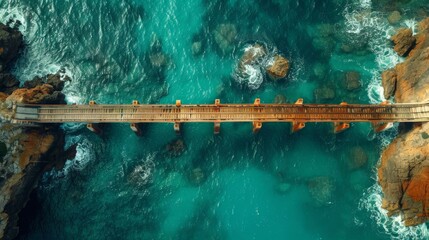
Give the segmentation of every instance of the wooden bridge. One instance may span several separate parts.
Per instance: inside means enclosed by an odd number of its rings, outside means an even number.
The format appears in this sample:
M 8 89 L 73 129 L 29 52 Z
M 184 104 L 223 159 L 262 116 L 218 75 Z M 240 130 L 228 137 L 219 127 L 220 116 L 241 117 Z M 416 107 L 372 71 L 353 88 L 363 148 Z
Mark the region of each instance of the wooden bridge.
M 338 105 L 320 104 L 304 104 L 301 98 L 294 104 L 262 104 L 258 98 L 251 104 L 221 104 L 219 99 L 216 99 L 214 104 L 189 105 L 182 105 L 179 99 L 174 105 L 146 104 L 139 104 L 137 100 L 128 105 L 99 105 L 92 101 L 87 105 L 41 105 L 19 104 L 14 106 L 13 123 L 53 123 L 76 122 L 86 123 L 89 129 L 95 132 L 100 131 L 98 123 L 114 123 L 125 122 L 130 123 L 133 130 L 138 133 L 140 123 L 173 123 L 176 132 L 180 132 L 180 124 L 190 122 L 214 122 L 214 133 L 220 133 L 220 122 L 251 122 L 253 126 L 253 132 L 260 131 L 263 122 L 292 122 L 291 132 L 295 132 L 303 128 L 307 122 L 334 122 L 334 133 L 340 132 L 348 128 L 350 122 L 369 122 L 373 124 L 375 131 L 381 131 L 389 127 L 391 122 L 429 122 L 429 103 L 391 104 L 385 102 L 378 105 L 352 104 L 342 103 Z

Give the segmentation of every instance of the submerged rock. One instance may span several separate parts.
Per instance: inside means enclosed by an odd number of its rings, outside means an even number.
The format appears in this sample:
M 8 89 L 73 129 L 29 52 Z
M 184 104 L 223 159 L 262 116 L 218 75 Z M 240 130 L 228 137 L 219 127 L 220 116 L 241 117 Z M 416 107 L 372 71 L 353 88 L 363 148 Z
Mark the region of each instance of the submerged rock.
M 202 52 L 202 42 L 200 41 L 195 41 L 197 42 L 193 42 L 192 45 L 192 54 L 195 56 L 200 55 Z
M 357 147 L 354 147 L 349 151 L 349 155 L 347 163 L 348 169 L 353 170 L 360 168 L 366 165 L 367 161 L 368 161 L 368 157 L 366 153 L 365 149 L 359 146 L 355 146 Z
M 288 193 L 292 186 L 290 183 L 284 182 L 282 182 L 278 184 L 275 189 L 278 193 L 283 194 Z
M 214 31 L 213 34 L 215 42 L 221 51 L 224 55 L 231 53 L 234 49 L 236 40 L 237 40 L 237 30 L 235 25 L 230 23 L 227 23 L 223 24 L 219 24 Z
M 174 157 L 178 157 L 186 150 L 186 146 L 183 140 L 181 139 L 176 139 L 167 144 L 165 148 L 165 155 L 170 158 Z
M 399 23 L 402 17 L 400 12 L 398 11 L 394 11 L 392 12 L 391 12 L 387 19 L 388 19 L 388 20 L 391 25 L 395 25 Z
M 345 74 L 344 84 L 346 89 L 350 91 L 356 90 L 360 88 L 361 87 L 361 83 L 360 79 L 361 77 L 359 72 L 354 71 L 350 71 Z
M 268 66 L 266 70 L 268 75 L 272 78 L 270 79 L 277 80 L 286 77 L 287 74 L 289 70 L 289 62 L 287 59 L 280 55 L 276 55 L 274 58 L 273 62 Z
M 333 194 L 335 189 L 334 181 L 331 178 L 327 177 L 316 177 L 309 180 L 308 179 L 307 186 L 309 191 L 315 205 L 316 206 L 324 206 L 332 204 L 332 202 L 334 198 Z
M 285 104 L 287 101 L 286 97 L 282 94 L 278 94 L 275 96 L 274 103 L 277 104 Z
M 400 56 L 404 56 L 408 54 L 414 46 L 416 42 L 416 38 L 413 35 L 413 31 L 409 28 L 402 28 L 398 30 L 396 34 L 391 37 L 391 39 L 394 43 L 394 49 L 398 54 Z
M 334 99 L 336 95 L 334 89 L 327 86 L 323 86 L 314 90 L 314 96 L 317 102 L 323 101 L 330 100 Z
M 205 180 L 206 179 L 205 175 L 203 171 L 200 167 L 199 167 L 192 169 L 192 170 L 189 175 L 189 179 L 192 184 L 197 186 L 202 184 Z

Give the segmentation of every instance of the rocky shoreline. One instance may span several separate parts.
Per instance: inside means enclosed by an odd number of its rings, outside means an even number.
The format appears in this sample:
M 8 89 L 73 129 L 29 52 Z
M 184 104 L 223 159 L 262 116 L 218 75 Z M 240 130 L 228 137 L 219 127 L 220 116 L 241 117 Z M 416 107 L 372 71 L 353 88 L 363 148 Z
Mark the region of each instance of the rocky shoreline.
M 388 211 L 388 216 L 401 215 L 406 226 L 413 226 L 429 221 L 429 123 L 417 123 L 415 124 L 401 124 L 399 134 L 383 152 L 381 158 L 381 163 L 378 169 L 378 178 L 384 194 L 381 206 Z M 405 61 L 386 71 L 382 75 L 382 82 L 386 99 L 394 97 L 395 103 L 429 102 L 429 17 L 419 23 L 419 32 L 413 37 L 411 29 L 399 29 L 397 34 L 392 37 L 395 51 L 401 56 L 406 56 Z
M 0 239 L 14 239 L 18 233 L 18 214 L 25 206 L 33 189 L 44 170 L 53 166 L 60 167 L 65 160 L 64 147 L 64 135 L 57 125 L 45 125 L 41 127 L 27 127 L 15 126 L 9 123 L 11 115 L 11 107 L 13 103 L 43 103 L 56 104 L 65 103 L 64 96 L 61 91 L 64 86 L 64 80 L 70 80 L 61 72 L 43 77 L 37 77 L 20 87 L 20 82 L 9 72 L 24 46 L 23 36 L 18 30 L 19 22 L 10 21 L 8 25 L 0 24 L 0 142 L 1 146 L 0 153 Z

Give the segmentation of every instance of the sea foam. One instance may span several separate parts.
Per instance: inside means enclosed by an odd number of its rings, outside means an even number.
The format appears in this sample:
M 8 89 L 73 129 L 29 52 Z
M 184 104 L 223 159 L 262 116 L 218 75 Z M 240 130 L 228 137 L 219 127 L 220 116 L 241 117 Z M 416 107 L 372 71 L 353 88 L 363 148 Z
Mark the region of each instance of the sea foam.
M 412 227 L 407 227 L 403 225 L 401 216 L 387 217 L 387 211 L 381 207 L 382 199 L 382 190 L 379 184 L 375 184 L 367 190 L 360 202 L 359 207 L 360 210 L 368 211 L 371 215 L 371 219 L 376 222 L 378 229 L 382 232 L 388 235 L 390 239 L 397 240 L 414 240 L 427 239 L 429 236 L 429 231 L 426 225 L 424 224 Z

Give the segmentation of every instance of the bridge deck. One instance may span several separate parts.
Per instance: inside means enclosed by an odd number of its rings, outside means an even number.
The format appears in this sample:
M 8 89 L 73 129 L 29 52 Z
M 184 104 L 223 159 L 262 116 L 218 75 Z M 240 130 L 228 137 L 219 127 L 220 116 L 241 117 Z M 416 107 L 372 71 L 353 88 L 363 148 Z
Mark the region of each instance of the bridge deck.
M 142 104 L 132 105 L 17 105 L 14 120 L 16 122 L 55 123 L 74 122 L 96 123 L 107 122 L 113 123 L 118 122 L 138 123 L 159 122 L 181 123 L 186 122 L 294 122 L 412 122 L 429 122 L 429 103 L 413 104 L 371 105 L 334 105 L 312 104 L 234 104 L 180 105 L 146 105 Z

